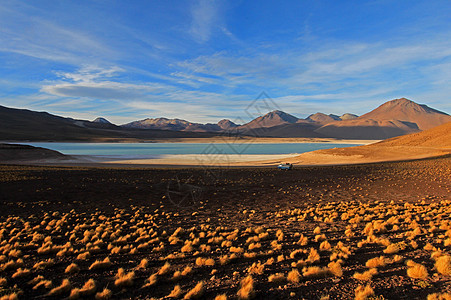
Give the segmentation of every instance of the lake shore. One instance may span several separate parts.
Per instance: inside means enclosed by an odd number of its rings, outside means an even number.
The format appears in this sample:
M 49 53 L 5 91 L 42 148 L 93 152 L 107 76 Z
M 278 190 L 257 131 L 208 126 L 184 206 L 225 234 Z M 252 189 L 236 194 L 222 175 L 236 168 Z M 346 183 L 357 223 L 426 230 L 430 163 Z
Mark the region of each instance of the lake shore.
M 238 144 L 251 143 L 326 143 L 349 144 L 371 144 L 381 141 L 379 140 L 362 140 L 346 139 L 324 138 L 281 138 L 259 137 L 253 137 L 243 136 L 237 137 L 215 136 L 217 137 L 201 138 L 170 138 L 148 139 L 136 139 L 114 138 L 100 138 L 87 141 L 61 140 L 56 141 L 50 140 L 24 141 L 14 141 L 10 140 L 0 141 L 0 143 L 9 143 L 13 144 L 28 143 L 46 143 L 50 142 L 65 143 L 199 143 L 203 144 L 218 143 Z

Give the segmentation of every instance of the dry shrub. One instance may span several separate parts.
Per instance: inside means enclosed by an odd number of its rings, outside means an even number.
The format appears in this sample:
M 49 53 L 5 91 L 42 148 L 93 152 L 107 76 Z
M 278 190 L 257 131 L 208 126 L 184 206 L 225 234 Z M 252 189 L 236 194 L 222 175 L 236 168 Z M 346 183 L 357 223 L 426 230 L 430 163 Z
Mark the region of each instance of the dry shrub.
M 145 259 L 142 259 L 140 263 L 136 268 L 137 269 L 146 269 L 148 265 L 149 262 L 148 259 L 144 258 Z
M 151 275 L 147 278 L 143 287 L 148 287 L 156 284 L 158 280 L 157 274 L 153 274 Z
M 316 250 L 317 249 L 311 248 L 310 247 L 310 251 L 307 259 L 307 262 L 312 263 L 313 263 L 320 260 L 320 256 Z
M 181 273 L 182 276 L 185 276 L 192 272 L 192 268 L 189 266 L 187 266 Z
M 240 289 L 239 289 L 237 294 L 239 299 L 245 300 L 253 298 L 255 294 L 254 287 L 254 281 L 251 275 L 249 275 L 241 280 L 240 285 Z
M 343 273 L 340 261 L 335 261 L 337 262 L 330 262 L 328 265 L 329 271 L 333 276 L 340 277 L 344 274 Z
M 327 239 L 325 235 L 326 234 L 319 234 L 321 235 L 316 235 L 315 238 L 315 242 L 319 242 L 324 241 Z
M 302 234 L 301 235 L 297 243 L 298 244 L 302 246 L 304 246 L 308 244 L 308 238 Z
M 451 256 L 449 255 L 445 255 L 440 257 L 436 260 L 435 266 L 438 272 L 444 275 L 451 276 Z
M 185 253 L 186 252 L 192 252 L 194 250 L 192 246 L 192 242 L 189 241 L 189 242 L 184 245 L 181 249 L 181 252 Z
M 33 290 L 37 290 L 43 287 L 47 289 L 51 288 L 52 286 L 53 285 L 51 280 L 45 280 L 43 279 L 39 281 L 33 286 Z
M 355 300 L 366 300 L 370 298 L 370 297 L 374 295 L 374 292 L 370 285 L 368 285 L 364 287 L 360 285 L 355 289 Z
M 406 263 L 408 267 L 407 271 L 407 275 L 411 278 L 418 279 L 425 279 L 428 277 L 428 273 L 426 267 L 422 265 L 411 260 L 408 260 Z
M 54 265 L 54 260 L 52 259 L 47 259 L 49 260 L 39 262 L 34 265 L 33 268 L 34 269 L 44 269 L 50 266 Z
M 387 262 L 387 259 L 383 256 L 379 256 L 381 257 L 376 257 L 368 260 L 365 265 L 369 268 L 375 268 L 385 266 Z
M 18 294 L 16 293 L 10 293 L 12 294 L 5 295 L 0 297 L 0 300 L 18 300 L 19 298 L 18 299 Z
M 49 291 L 48 296 L 59 296 L 65 293 L 68 293 L 71 289 L 71 285 L 69 280 L 68 279 L 64 279 L 61 284 L 60 286 L 56 287 Z
M 427 300 L 451 300 L 451 294 L 449 293 L 434 293 L 427 296 Z
M 263 274 L 265 265 L 260 263 L 261 262 L 256 263 L 254 262 L 248 269 L 248 273 L 251 274 L 256 274 L 260 275 Z
M 204 283 L 205 282 L 201 281 L 197 283 L 197 285 L 186 294 L 183 299 L 187 300 L 188 299 L 195 299 L 199 298 L 203 295 L 204 291 Z
M 91 256 L 90 252 L 83 252 L 85 253 L 81 253 L 77 256 L 77 260 L 88 260 Z
M 371 269 L 362 273 L 359 273 L 357 272 L 352 276 L 356 279 L 364 281 L 370 281 L 372 278 L 374 274 L 375 276 L 378 272 L 376 268 L 371 268 Z
M 182 294 L 183 292 L 180 286 L 181 285 L 176 285 L 171 292 L 167 297 L 172 298 L 179 298 Z
M 133 280 L 135 276 L 135 274 L 133 271 L 126 274 L 123 268 L 119 268 L 117 273 L 115 277 L 116 279 L 114 283 L 116 287 L 120 287 L 129 286 L 133 285 Z
M 80 270 L 80 269 L 77 264 L 74 263 L 70 264 L 67 268 L 66 266 L 65 273 L 70 273 L 68 274 L 79 272 Z
M 220 294 L 222 295 L 217 295 L 215 298 L 215 300 L 227 300 L 227 298 L 226 294 Z
M 244 251 L 244 249 L 240 247 L 232 247 L 234 246 L 230 247 L 229 251 L 235 253 L 243 253 Z
M 300 274 L 298 270 L 297 269 L 293 269 L 288 273 L 287 278 L 287 280 L 292 283 L 298 283 L 300 280 Z
M 84 297 L 89 296 L 95 294 L 97 287 L 95 282 L 93 279 L 89 279 L 83 286 L 79 291 L 80 296 Z
M 18 268 L 14 274 L 13 273 L 12 278 L 18 278 L 27 276 L 31 274 L 30 270 L 25 268 L 23 270 L 22 268 Z
M 309 266 L 311 267 L 307 267 L 303 268 L 303 276 L 306 277 L 321 277 L 326 276 L 329 272 L 328 268 L 327 267 L 323 268 L 316 266 Z
M 103 261 L 97 260 L 89 267 L 89 270 L 93 270 L 104 269 L 108 268 L 112 266 L 112 264 L 109 258 L 110 257 L 106 257 Z
M 169 272 L 171 266 L 170 263 L 167 262 L 158 270 L 157 275 L 163 275 Z
M 4 277 L 0 277 L 0 287 L 6 286 L 7 284 L 7 279 L 3 278 Z
M 206 258 L 198 257 L 195 262 L 197 266 L 214 266 L 215 262 L 214 259 L 210 258 Z
M 97 300 L 106 300 L 111 298 L 113 294 L 112 291 L 107 288 L 105 288 L 102 292 L 96 293 L 95 298 Z
M 331 250 L 331 246 L 329 242 L 326 240 L 324 241 L 320 244 L 320 251 L 329 251 Z

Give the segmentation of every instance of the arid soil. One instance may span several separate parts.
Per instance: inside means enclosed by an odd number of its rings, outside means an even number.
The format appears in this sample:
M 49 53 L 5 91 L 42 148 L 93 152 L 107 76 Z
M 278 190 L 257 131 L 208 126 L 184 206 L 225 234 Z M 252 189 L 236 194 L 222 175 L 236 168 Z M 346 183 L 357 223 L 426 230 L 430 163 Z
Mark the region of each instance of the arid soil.
M 196 298 L 212 299 L 221 294 L 230 299 L 355 299 L 425 299 L 432 293 L 451 293 L 451 156 L 414 161 L 346 166 L 306 167 L 283 172 L 273 168 L 159 169 L 131 169 L 21 166 L 0 166 L 0 295 L 16 294 L 21 299 L 97 298 L 102 299 Z

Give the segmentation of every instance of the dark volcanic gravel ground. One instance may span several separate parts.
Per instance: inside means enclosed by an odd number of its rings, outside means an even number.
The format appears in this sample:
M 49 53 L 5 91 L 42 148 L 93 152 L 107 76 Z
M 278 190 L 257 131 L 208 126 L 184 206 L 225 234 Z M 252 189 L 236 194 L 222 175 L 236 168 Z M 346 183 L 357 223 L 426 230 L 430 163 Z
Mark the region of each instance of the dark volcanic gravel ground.
M 361 232 L 368 222 L 375 219 L 393 200 L 401 213 L 405 202 L 418 203 L 423 199 L 425 205 L 451 199 L 451 157 L 415 161 L 348 166 L 308 167 L 283 172 L 273 168 L 169 169 L 128 169 L 20 166 L 0 166 L 0 220 L 5 231 L 2 243 L 19 241 L 18 248 L 28 240 L 24 235 L 14 238 L 14 223 L 22 230 L 25 221 L 31 222 L 43 236 L 52 236 L 53 245 L 62 245 L 67 242 L 67 234 L 78 224 L 85 224 L 87 229 L 96 229 L 105 215 L 109 222 L 122 230 L 122 235 L 133 234 L 140 226 L 137 220 L 151 220 L 151 224 L 164 246 L 163 250 L 154 250 L 158 243 L 147 250 L 132 254 L 127 253 L 113 254 L 105 247 L 93 253 L 90 259 L 78 262 L 81 271 L 75 275 L 64 275 L 64 268 L 75 260 L 76 255 L 58 258 L 53 254 L 36 257 L 36 249 L 42 242 L 22 248 L 22 256 L 26 267 L 33 270 L 33 263 L 51 258 L 56 260 L 52 272 L 33 271 L 29 277 L 12 278 L 13 270 L 0 271 L 0 277 L 7 278 L 8 284 L 0 290 L 0 294 L 22 290 L 22 298 L 26 299 L 43 296 L 46 291 L 33 289 L 27 282 L 39 274 L 59 285 L 64 278 L 69 278 L 74 287 L 81 287 L 90 277 L 96 280 L 99 292 L 106 287 L 112 290 L 114 298 L 165 298 L 178 283 L 185 293 L 201 280 L 205 281 L 204 297 L 211 298 L 224 293 L 231 299 L 236 299 L 240 280 L 247 275 L 247 268 L 254 262 L 275 258 L 276 263 L 265 265 L 264 274 L 254 274 L 255 297 L 263 299 L 318 299 L 327 294 L 332 299 L 349 299 L 354 297 L 354 289 L 360 284 L 367 285 L 351 277 L 356 272 L 364 272 L 367 259 L 384 255 L 385 246 L 374 244 L 352 249 L 352 254 L 343 265 L 343 277 L 302 278 L 297 284 L 268 282 L 268 276 L 280 272 L 287 274 L 295 260 L 289 258 L 290 252 L 299 248 L 318 248 L 320 243 L 314 240 L 313 228 L 320 226 L 333 246 L 340 241 L 354 246 L 367 236 Z M 391 264 L 378 268 L 379 273 L 370 283 L 379 299 L 423 299 L 432 292 L 451 292 L 450 276 L 434 275 L 434 262 L 430 260 L 430 253 L 422 249 L 429 241 L 439 248 L 436 238 L 446 230 L 438 230 L 435 236 L 429 237 L 426 233 L 418 239 L 419 249 L 407 249 L 398 253 L 419 263 L 423 261 L 429 271 L 428 280 L 418 281 L 407 277 L 405 264 Z M 188 253 L 183 257 L 167 258 L 171 254 L 179 254 L 184 241 L 190 239 L 190 233 L 196 236 L 201 231 L 207 232 L 216 230 L 218 235 L 238 229 L 240 234 L 233 241 L 233 246 L 247 249 L 246 239 L 253 235 L 245 229 L 263 226 L 270 235 L 269 240 L 262 242 L 261 251 L 253 258 L 240 257 L 225 265 L 219 265 L 218 257 L 229 252 L 218 245 L 196 254 Z M 360 223 L 354 229 L 356 237 L 344 237 L 344 230 L 350 224 L 339 217 L 346 209 L 345 203 L 358 207 L 361 203 L 373 217 Z M 176 282 L 168 275 L 162 275 L 155 287 L 141 288 L 147 278 L 161 267 L 165 261 L 171 262 L 171 274 L 189 265 L 195 270 L 191 275 Z M 135 288 L 124 289 L 115 287 L 113 282 L 119 266 L 130 272 L 144 258 L 150 259 L 147 270 L 136 270 Z M 91 263 L 108 255 L 114 264 L 110 269 L 96 272 L 88 270 Z M 283 249 L 269 253 L 271 240 L 277 239 L 275 232 L 280 229 L 284 232 Z M 67 224 L 60 228 L 46 228 L 41 224 L 65 215 Z M 195 266 L 196 257 L 213 257 L 216 261 L 215 266 Z M 400 233 L 409 231 L 407 224 L 394 234 L 380 235 L 394 242 L 402 241 Z M 180 243 L 170 244 L 167 238 L 179 227 L 183 228 Z M 309 237 L 309 244 L 304 247 L 295 246 L 298 239 L 297 231 Z M 312 209 L 303 222 L 297 219 L 301 214 L 295 210 Z M 321 267 L 328 265 L 330 253 L 321 253 Z M 324 217 L 335 213 L 335 206 L 339 215 L 335 221 L 327 222 Z M 85 248 L 78 238 L 73 244 L 75 251 Z M 418 223 L 428 230 L 429 222 L 419 219 Z M 13 258 L 4 249 L 5 262 Z M 286 255 L 284 260 L 277 263 L 277 256 Z M 451 247 L 439 247 L 449 254 Z M 140 243 L 128 242 L 128 246 L 135 247 Z M 201 245 L 208 242 L 201 238 Z

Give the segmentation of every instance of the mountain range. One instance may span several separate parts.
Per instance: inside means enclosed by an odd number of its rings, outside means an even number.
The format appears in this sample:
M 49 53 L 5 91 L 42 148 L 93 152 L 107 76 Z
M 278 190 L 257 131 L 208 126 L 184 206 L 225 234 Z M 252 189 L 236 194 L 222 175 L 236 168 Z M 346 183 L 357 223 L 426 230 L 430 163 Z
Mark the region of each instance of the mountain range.
M 0 106 L 0 140 L 62 140 L 125 139 L 177 138 L 192 137 L 208 137 L 220 135 L 239 135 L 269 137 L 292 137 L 358 139 L 384 139 L 425 130 L 451 121 L 451 116 L 445 113 L 429 107 L 423 104 L 418 104 L 405 98 L 401 98 L 386 102 L 375 109 L 361 116 L 348 113 L 341 116 L 332 114 L 316 113 L 302 119 L 282 111 L 276 110 L 256 118 L 245 124 L 240 125 L 226 119 L 213 123 L 201 124 L 179 119 L 157 118 L 148 118 L 118 126 L 101 117 L 91 121 L 60 117 L 44 112 L 37 112 Z

